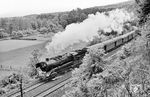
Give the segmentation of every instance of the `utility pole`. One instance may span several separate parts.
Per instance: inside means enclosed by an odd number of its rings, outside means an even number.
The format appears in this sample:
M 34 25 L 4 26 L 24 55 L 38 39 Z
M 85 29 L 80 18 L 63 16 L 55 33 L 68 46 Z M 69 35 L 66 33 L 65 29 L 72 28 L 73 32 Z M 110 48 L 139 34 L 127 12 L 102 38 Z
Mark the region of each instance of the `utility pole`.
M 23 97 L 23 93 L 22 84 L 22 74 L 20 77 L 20 82 L 19 86 L 20 84 L 20 89 L 21 97 Z

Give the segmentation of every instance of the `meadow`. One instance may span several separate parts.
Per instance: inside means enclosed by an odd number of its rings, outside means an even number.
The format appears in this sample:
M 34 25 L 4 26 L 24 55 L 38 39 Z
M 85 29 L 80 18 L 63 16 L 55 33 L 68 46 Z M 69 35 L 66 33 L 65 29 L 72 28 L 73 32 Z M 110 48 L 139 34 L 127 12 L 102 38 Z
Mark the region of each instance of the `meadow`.
M 29 61 L 29 59 L 33 50 L 37 49 L 41 49 L 44 48 L 45 44 L 45 42 L 38 41 L 34 41 L 18 40 L 8 40 L 4 41 L 0 41 L 0 65 L 4 65 L 7 66 L 5 65 L 9 66 L 8 65 L 13 67 L 17 66 L 21 67 L 19 66 L 24 67 Z
M 30 60 L 31 54 L 34 51 L 32 50 L 39 49 L 43 49 L 45 45 L 46 41 L 36 41 L 20 40 L 3 40 L 5 41 L 0 41 L 0 65 L 3 66 L 4 69 L 2 69 L 0 71 L 0 78 L 4 78 L 4 77 L 9 75 L 14 72 L 16 71 L 11 70 L 13 71 L 5 70 L 5 69 L 10 68 L 10 67 L 14 69 L 15 68 L 17 70 L 22 69 L 28 66 Z
M 0 41 L 0 45 L 1 49 L 0 47 L 0 52 L 6 52 L 17 49 L 22 48 L 29 46 L 34 45 L 41 43 L 40 41 L 33 41 L 19 40 L 6 40 L 4 41 Z

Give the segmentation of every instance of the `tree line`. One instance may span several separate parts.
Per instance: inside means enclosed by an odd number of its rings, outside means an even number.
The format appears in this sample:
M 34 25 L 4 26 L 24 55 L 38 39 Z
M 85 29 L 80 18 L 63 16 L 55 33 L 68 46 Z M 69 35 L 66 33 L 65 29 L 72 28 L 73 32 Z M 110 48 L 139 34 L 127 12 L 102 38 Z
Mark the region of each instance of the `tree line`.
M 0 38 L 11 36 L 17 36 L 17 37 L 29 35 L 35 33 L 39 33 L 43 34 L 48 33 L 56 33 L 64 30 L 66 26 L 72 23 L 79 23 L 86 19 L 86 17 L 87 19 L 89 14 L 96 14 L 96 12 L 104 12 L 112 10 L 118 8 L 122 7 L 122 5 L 116 7 L 114 4 L 114 6 L 110 5 L 111 6 L 101 7 L 97 7 L 82 9 L 78 8 L 74 10 L 67 12 L 61 12 L 45 14 L 35 15 L 31 15 L 20 17 L 2 18 L 0 18 Z

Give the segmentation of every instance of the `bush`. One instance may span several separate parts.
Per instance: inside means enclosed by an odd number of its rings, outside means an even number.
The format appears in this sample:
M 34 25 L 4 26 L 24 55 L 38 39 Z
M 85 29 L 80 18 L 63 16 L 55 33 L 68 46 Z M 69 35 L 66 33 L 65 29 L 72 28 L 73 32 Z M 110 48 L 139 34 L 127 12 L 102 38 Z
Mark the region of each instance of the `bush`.
M 29 70 L 28 74 L 30 77 L 34 77 L 38 75 L 37 68 L 36 70 L 35 64 L 39 63 L 40 62 L 40 58 L 42 55 L 40 51 L 40 50 L 37 49 L 35 50 L 31 53 L 32 57 L 31 56 L 29 64 L 28 67 L 29 65 Z
M 20 77 L 21 75 L 13 73 L 13 74 L 7 77 L 2 80 L 1 79 L 1 83 L 2 87 L 6 87 L 8 85 L 12 84 L 16 84 L 20 79 Z
M 2 80 L 1 79 L 1 83 L 2 87 L 4 87 L 8 85 L 9 84 L 9 80 L 10 79 L 6 78 Z
M 149 4 L 150 6 L 150 1 L 149 0 L 145 0 L 139 1 L 141 0 L 136 0 L 136 1 L 139 5 L 138 11 L 137 11 L 139 14 L 139 24 L 145 24 L 143 23 L 147 22 L 148 18 L 149 19 L 150 8 Z
M 31 35 L 35 33 L 39 33 L 35 30 L 29 29 L 27 30 L 22 30 L 23 35 Z
M 2 95 L 6 93 L 5 90 L 1 89 L 0 90 L 0 95 Z
M 12 34 L 13 38 L 17 38 L 25 36 L 24 35 L 23 31 L 13 31 Z
M 48 29 L 45 27 L 43 27 L 39 29 L 39 32 L 42 34 L 48 33 Z
M 9 34 L 4 32 L 0 32 L 0 38 L 4 38 L 9 36 Z
M 15 89 L 19 87 L 19 84 L 22 79 L 22 85 L 27 84 L 25 83 L 29 82 L 29 78 L 27 77 L 23 74 L 14 73 L 12 74 L 11 75 L 6 77 L 0 81 L 1 84 L 0 89 L 0 95 L 1 95 L 8 92 L 9 91 L 13 89 Z

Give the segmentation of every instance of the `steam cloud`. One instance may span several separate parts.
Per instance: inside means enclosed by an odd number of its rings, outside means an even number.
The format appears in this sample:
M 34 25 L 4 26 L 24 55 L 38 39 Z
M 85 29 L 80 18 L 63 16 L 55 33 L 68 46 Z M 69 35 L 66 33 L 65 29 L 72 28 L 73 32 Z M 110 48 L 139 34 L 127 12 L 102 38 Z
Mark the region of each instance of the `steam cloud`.
M 132 13 L 128 13 L 125 9 L 118 9 L 105 13 L 96 13 L 96 15 L 91 14 L 91 15 L 87 16 L 89 17 L 81 23 L 74 23 L 67 26 L 65 31 L 61 32 L 59 32 L 52 38 L 52 42 L 48 43 L 46 47 L 46 48 L 49 52 L 51 51 L 55 51 L 59 52 L 72 45 L 76 43 L 80 43 L 81 41 L 85 42 L 89 42 L 89 41 L 93 40 L 94 36 L 98 36 L 98 32 L 100 29 L 107 33 L 112 31 L 113 30 L 118 32 L 118 34 L 121 34 L 123 30 L 123 23 L 124 23 L 131 20 L 133 16 L 133 14 Z

